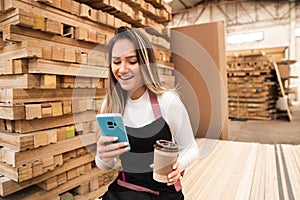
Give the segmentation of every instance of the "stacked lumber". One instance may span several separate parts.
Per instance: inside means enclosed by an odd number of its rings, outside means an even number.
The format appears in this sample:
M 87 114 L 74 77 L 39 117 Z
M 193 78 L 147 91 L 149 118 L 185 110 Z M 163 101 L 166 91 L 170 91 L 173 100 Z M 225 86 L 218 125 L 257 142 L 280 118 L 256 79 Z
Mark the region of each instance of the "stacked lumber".
M 95 166 L 94 161 L 96 142 L 100 133 L 95 120 L 95 116 L 99 111 L 107 86 L 108 66 L 105 49 L 106 42 L 114 35 L 114 28 L 124 25 L 139 28 L 149 26 L 144 31 L 155 46 L 155 55 L 158 61 L 160 77 L 165 86 L 173 87 L 175 83 L 173 72 L 174 67 L 171 61 L 170 45 L 168 39 L 169 33 L 165 28 L 164 23 L 169 21 L 171 15 L 170 7 L 166 4 L 161 4 L 156 1 L 116 1 L 110 0 L 96 1 L 54 0 L 0 0 L 0 157 L 0 195 L 5 199 L 94 199 L 105 191 L 108 183 L 112 181 L 116 175 L 116 170 L 102 171 Z M 144 20 L 136 20 L 137 15 Z
M 249 54 L 247 55 L 242 55 L 235 57 L 228 58 L 227 66 L 228 86 L 228 94 L 229 116 L 231 118 L 256 119 L 268 120 L 276 118 L 276 103 L 278 96 L 277 86 L 278 84 L 276 75 L 273 63 L 265 56 L 261 54 Z
M 240 142 L 203 139 L 196 139 L 201 153 L 200 158 L 187 168 L 184 176 L 182 180 L 184 194 L 186 199 L 194 200 L 201 199 L 298 199 L 300 196 L 300 145 L 276 144 L 272 145 L 268 144 L 264 144 Z

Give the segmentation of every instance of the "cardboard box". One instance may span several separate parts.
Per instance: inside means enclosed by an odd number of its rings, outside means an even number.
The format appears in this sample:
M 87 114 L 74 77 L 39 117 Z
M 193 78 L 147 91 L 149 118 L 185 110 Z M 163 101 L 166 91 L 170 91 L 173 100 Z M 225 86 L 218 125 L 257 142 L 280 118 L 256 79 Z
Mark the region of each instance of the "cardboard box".
M 212 23 L 202 24 L 183 27 L 173 28 L 171 34 L 171 41 L 172 61 L 175 65 L 175 72 L 177 84 L 179 85 L 181 98 L 187 109 L 191 120 L 193 130 L 196 137 L 202 137 L 220 139 L 228 139 L 228 123 L 227 90 L 227 77 L 226 68 L 225 45 L 225 33 L 224 22 L 214 22 Z

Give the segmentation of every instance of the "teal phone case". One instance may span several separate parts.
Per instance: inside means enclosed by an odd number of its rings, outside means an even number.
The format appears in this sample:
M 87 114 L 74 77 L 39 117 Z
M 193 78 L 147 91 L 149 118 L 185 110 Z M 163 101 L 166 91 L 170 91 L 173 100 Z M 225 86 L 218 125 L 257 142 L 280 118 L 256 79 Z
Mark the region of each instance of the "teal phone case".
M 128 142 L 129 145 L 128 146 L 130 151 L 130 146 L 128 138 L 124 124 L 123 119 L 121 114 L 117 113 L 109 113 L 107 114 L 98 114 L 96 115 L 96 119 L 100 128 L 101 132 L 101 134 L 105 136 L 109 136 L 118 137 L 118 140 L 115 142 Z

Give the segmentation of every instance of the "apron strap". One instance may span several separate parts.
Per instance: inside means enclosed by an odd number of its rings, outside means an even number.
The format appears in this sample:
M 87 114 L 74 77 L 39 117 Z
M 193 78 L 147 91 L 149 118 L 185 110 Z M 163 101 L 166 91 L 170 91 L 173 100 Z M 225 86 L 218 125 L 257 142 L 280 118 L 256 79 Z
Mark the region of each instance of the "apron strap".
M 158 118 L 162 117 L 162 115 L 158 101 L 156 94 L 155 94 L 149 90 L 148 91 L 150 100 L 152 108 L 152 109 L 155 119 L 160 119 Z
M 117 180 L 117 184 L 123 187 L 136 191 L 141 192 L 145 192 L 150 193 L 155 195 L 159 195 L 159 191 L 155 191 L 148 188 L 147 188 L 133 184 L 123 181 L 119 179 Z

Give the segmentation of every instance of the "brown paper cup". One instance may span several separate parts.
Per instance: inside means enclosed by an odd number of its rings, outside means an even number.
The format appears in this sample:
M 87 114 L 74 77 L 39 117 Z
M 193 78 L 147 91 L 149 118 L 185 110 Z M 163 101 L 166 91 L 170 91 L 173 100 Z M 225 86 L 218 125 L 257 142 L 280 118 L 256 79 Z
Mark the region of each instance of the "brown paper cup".
M 178 149 L 177 145 L 169 141 L 164 140 L 160 140 L 155 144 L 154 155 L 154 160 L 153 175 L 153 179 L 159 182 L 167 183 L 168 181 L 168 174 L 172 172 L 173 170 L 172 168 L 178 157 Z

